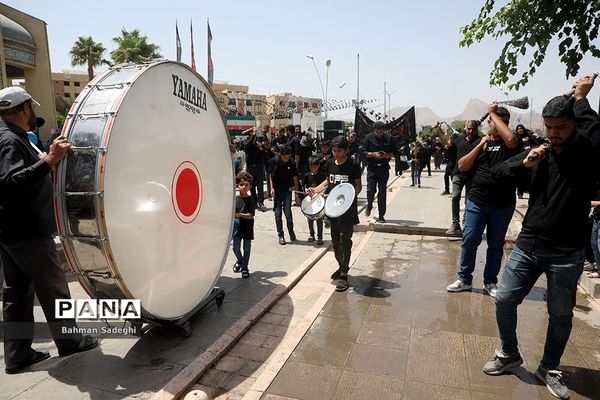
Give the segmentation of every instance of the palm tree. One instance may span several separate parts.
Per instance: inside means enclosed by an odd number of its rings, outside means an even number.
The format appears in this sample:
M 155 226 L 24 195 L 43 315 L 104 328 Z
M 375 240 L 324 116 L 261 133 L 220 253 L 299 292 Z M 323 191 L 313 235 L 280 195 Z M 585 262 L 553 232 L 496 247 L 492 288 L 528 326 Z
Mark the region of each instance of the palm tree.
M 148 42 L 147 36 L 142 36 L 137 28 L 128 32 L 124 27 L 121 31 L 121 36 L 113 38 L 113 41 L 118 45 L 117 49 L 111 52 L 111 57 L 115 64 L 128 63 L 134 63 L 145 62 L 162 57 L 157 51 L 159 50 L 159 46 Z
M 73 46 L 69 53 L 71 57 L 71 62 L 72 66 L 83 65 L 87 65 L 88 73 L 88 77 L 91 82 L 94 76 L 94 72 L 93 68 L 105 63 L 107 62 L 101 58 L 106 49 L 102 43 L 95 43 L 91 36 L 87 37 L 79 37 Z

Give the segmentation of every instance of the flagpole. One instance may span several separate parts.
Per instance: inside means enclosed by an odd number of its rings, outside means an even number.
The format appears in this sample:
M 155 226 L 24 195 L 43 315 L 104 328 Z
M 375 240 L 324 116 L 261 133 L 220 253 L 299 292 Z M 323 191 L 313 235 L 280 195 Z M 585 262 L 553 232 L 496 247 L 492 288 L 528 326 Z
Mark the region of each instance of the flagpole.
M 359 107 L 359 100 L 360 102 L 359 93 L 359 88 L 360 64 L 360 55 L 361 54 L 357 53 L 357 90 L 356 107 Z

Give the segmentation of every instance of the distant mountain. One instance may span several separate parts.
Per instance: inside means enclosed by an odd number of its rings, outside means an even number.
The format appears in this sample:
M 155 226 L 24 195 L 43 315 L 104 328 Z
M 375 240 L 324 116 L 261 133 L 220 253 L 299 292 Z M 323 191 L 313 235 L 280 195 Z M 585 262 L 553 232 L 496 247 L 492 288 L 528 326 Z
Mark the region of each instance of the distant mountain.
M 463 112 L 453 117 L 441 117 L 428 107 L 415 107 L 416 124 L 420 126 L 427 125 L 433 125 L 438 121 L 444 121 L 448 123 L 457 120 L 466 120 L 475 119 L 479 120 L 487 111 L 488 103 L 478 99 L 470 99 L 467 104 Z M 534 111 L 517 109 L 513 107 L 508 107 L 511 114 L 511 127 L 522 124 L 529 128 L 531 117 L 533 130 L 544 130 L 543 121 L 540 113 Z M 407 106 L 401 106 L 390 109 L 390 115 L 393 117 L 398 117 L 405 113 L 410 108 Z

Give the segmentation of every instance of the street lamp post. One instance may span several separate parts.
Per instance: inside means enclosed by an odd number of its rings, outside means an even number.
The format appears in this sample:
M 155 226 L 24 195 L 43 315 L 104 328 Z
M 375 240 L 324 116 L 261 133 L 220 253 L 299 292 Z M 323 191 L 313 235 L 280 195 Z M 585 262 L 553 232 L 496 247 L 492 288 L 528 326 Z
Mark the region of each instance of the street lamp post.
M 322 97 L 324 102 L 325 116 L 326 118 L 328 114 L 327 105 L 327 98 L 328 80 L 328 76 L 329 68 L 331 64 L 331 60 L 328 59 L 326 62 L 326 84 L 324 89 L 323 84 L 323 83 L 319 72 L 314 59 L 314 56 L 310 55 L 306 55 L 306 57 L 310 59 L 312 62 L 316 72 L 319 80 L 322 93 Z
M 325 94 L 325 102 L 326 106 L 325 111 L 325 116 L 327 119 L 328 115 L 328 90 L 328 76 L 329 68 L 331 64 L 331 60 L 328 59 L 326 62 L 326 75 Z

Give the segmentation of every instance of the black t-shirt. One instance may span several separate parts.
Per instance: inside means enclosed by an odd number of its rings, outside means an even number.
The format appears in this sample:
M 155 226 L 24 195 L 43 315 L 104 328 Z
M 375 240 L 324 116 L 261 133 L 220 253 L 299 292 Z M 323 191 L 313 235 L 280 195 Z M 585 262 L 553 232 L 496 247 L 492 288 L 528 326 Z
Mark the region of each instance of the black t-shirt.
M 397 148 L 396 139 L 391 135 L 386 133 L 379 139 L 374 132 L 366 136 L 363 146 L 363 151 L 366 153 L 371 152 L 383 152 L 396 154 Z M 369 157 L 367 158 L 365 153 L 365 157 L 369 169 L 374 169 L 380 168 L 389 169 L 390 158 L 378 159 Z
M 249 166 L 257 166 L 261 165 L 264 161 L 264 154 L 262 150 L 259 146 L 256 139 L 255 140 L 251 136 L 245 146 L 244 150 L 246 155 L 246 164 Z
M 458 160 L 459 160 L 466 155 L 475 147 L 479 144 L 481 138 L 477 137 L 470 141 L 469 141 L 465 135 L 461 135 L 451 141 L 451 148 L 454 150 L 449 150 L 449 160 L 452 151 L 453 161 L 453 175 L 460 175 L 460 176 L 472 178 L 476 172 L 474 167 L 468 171 L 461 172 L 458 168 Z
M 519 146 L 511 149 L 507 148 L 505 143 L 501 138 L 496 140 L 490 140 L 485 144 L 484 148 L 478 156 L 474 168 L 475 171 L 472 186 L 469 192 L 468 198 L 473 201 L 489 206 L 496 207 L 507 207 L 515 204 L 516 200 L 515 198 L 516 184 L 513 179 L 504 179 L 492 177 L 491 169 L 494 165 L 502 162 L 520 153 L 521 150 Z
M 360 167 L 356 162 L 349 158 L 341 165 L 337 165 L 334 159 L 330 159 L 326 164 L 327 171 L 326 175 L 329 181 L 327 192 L 328 193 L 336 186 L 342 183 L 351 183 L 355 188 L 355 180 L 361 178 L 361 172 Z M 350 208 L 341 216 L 337 218 L 329 218 L 333 221 L 345 225 L 355 225 L 359 223 L 357 207 L 357 198 L 355 194 L 354 200 Z
M 293 190 L 294 184 L 293 176 L 299 176 L 294 162 L 290 158 L 287 163 L 283 163 L 280 156 L 276 156 L 269 161 L 269 169 L 271 172 L 273 184 L 273 189 L 278 193 L 287 192 L 285 191 Z
M 295 135 L 288 141 L 288 145 L 289 145 L 292 151 L 292 156 L 294 156 L 299 155 L 300 139 L 300 137 L 296 135 Z
M 242 197 L 238 195 L 236 198 L 236 208 L 235 206 L 236 213 L 249 213 L 255 216 L 256 204 L 252 196 Z M 254 240 L 254 219 L 239 218 L 239 228 L 235 236 L 247 239 Z
M 326 168 L 327 162 L 332 159 L 332 154 L 331 149 L 328 153 L 323 153 L 319 151 L 316 156 L 318 157 L 320 165 L 320 169 L 325 172 Z
M 303 183 L 303 187 L 306 191 L 307 188 L 312 188 L 317 186 L 323 182 L 326 178 L 326 176 L 324 172 L 322 172 L 321 167 L 315 176 L 310 172 L 305 174 L 302 183 Z

